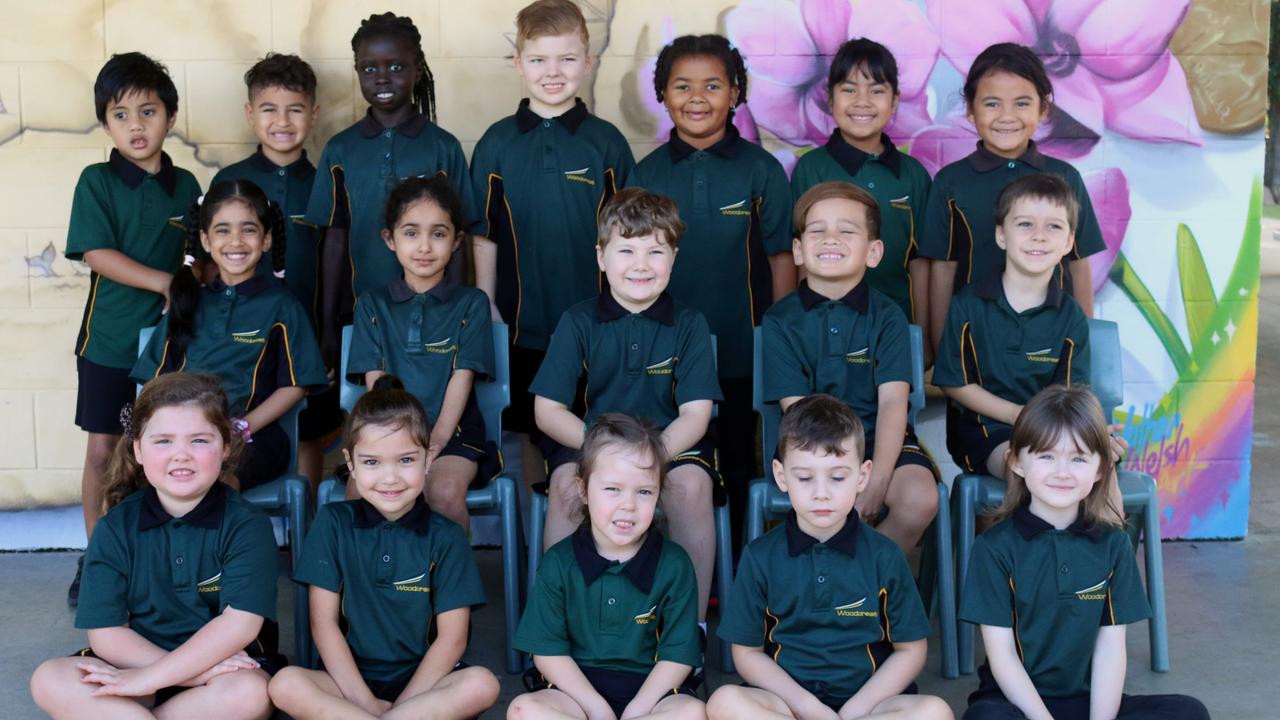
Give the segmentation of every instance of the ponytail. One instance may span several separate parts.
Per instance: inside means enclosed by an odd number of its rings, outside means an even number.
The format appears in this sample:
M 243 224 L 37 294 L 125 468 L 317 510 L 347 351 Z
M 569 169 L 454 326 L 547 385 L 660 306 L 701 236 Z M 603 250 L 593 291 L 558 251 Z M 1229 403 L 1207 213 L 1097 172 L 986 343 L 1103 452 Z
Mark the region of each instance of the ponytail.
M 286 272 L 287 224 L 287 219 L 280 205 L 268 200 L 267 207 L 268 217 L 262 219 L 272 238 L 271 256 L 273 273 L 276 278 L 283 280 Z
M 202 215 L 204 195 L 191 206 L 188 215 L 192 220 L 188 225 L 183 264 L 174 275 L 169 290 L 168 338 L 173 350 L 172 357 L 182 358 L 196 331 L 196 319 L 201 299 L 201 283 L 194 273 L 195 261 L 207 259 L 200 240 L 200 233 L 208 224 Z

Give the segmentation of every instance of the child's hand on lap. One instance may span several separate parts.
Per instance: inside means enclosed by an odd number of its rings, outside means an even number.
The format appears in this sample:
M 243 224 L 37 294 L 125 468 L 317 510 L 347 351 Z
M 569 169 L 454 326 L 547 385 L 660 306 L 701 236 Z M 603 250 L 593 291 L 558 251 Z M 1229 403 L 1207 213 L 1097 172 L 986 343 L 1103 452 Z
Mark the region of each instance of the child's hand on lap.
M 220 662 L 199 675 L 180 684 L 187 687 L 198 687 L 206 684 L 214 677 L 243 669 L 256 669 L 260 665 L 244 651 L 240 650 L 231 656 Z
M 100 665 L 80 665 L 79 667 L 87 673 L 81 678 L 84 682 L 100 684 L 99 688 L 94 691 L 95 696 L 113 696 L 140 697 L 154 694 L 158 689 L 150 679 L 145 668 L 127 669 L 123 670 L 104 663 Z
M 884 506 L 884 500 L 889 483 L 889 477 L 880 477 L 878 473 L 874 473 L 865 490 L 858 494 L 855 504 L 855 508 L 861 518 L 868 521 L 873 521 L 878 518 Z

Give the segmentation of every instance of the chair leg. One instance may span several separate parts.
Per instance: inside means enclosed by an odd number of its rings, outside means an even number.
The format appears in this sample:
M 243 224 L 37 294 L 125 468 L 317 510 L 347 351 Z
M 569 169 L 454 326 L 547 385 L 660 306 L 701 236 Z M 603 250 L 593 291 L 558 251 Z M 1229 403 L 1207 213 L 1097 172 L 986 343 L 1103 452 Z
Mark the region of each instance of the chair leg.
M 548 502 L 546 496 L 536 490 L 531 494 L 530 511 L 530 528 L 526 563 L 528 576 L 527 581 L 527 596 L 531 596 L 533 591 L 538 569 L 543 551 L 543 538 L 547 506 Z
M 748 544 L 763 534 L 765 508 L 767 501 L 768 481 L 757 479 L 750 482 L 748 493 L 746 525 L 747 536 L 744 544 Z
M 971 475 L 959 475 L 953 483 L 956 506 L 956 512 L 953 518 L 957 529 L 958 540 L 956 548 L 957 564 L 957 596 L 962 593 L 967 579 L 970 559 L 975 535 L 976 519 L 976 500 L 978 477 Z M 958 661 L 958 669 L 961 674 L 972 674 L 974 670 L 974 626 L 970 622 L 958 621 L 956 634 L 957 638 L 956 646 Z
M 1153 479 L 1147 476 L 1145 480 L 1148 486 L 1149 498 L 1144 510 L 1144 543 L 1148 598 L 1151 604 L 1152 616 L 1149 622 L 1150 654 L 1151 667 L 1154 672 L 1168 672 L 1170 668 L 1167 634 L 1166 600 L 1164 586 L 1158 491 Z
M 936 584 L 941 630 L 941 671 L 944 678 L 955 678 L 959 675 L 958 669 L 956 611 L 956 597 L 952 543 L 952 534 L 949 495 L 945 484 L 938 482 L 938 511 L 935 521 L 936 566 L 937 578 Z
M 521 552 L 518 523 L 519 508 L 514 479 L 503 476 L 494 480 L 497 499 L 497 507 L 500 516 L 503 551 L 504 599 L 506 639 L 506 668 L 508 673 L 517 673 L 523 669 L 522 657 L 514 648 L 513 643 L 518 625 L 520 613 L 521 580 L 519 571 Z
M 733 579 L 732 534 L 728 504 L 715 507 L 716 545 L 716 579 L 718 591 L 720 617 L 724 618 L 724 610 L 730 594 Z M 733 673 L 735 669 L 731 655 L 731 644 L 721 639 L 720 643 L 721 663 L 722 672 Z
M 288 535 L 290 546 L 291 572 L 297 569 L 310 515 L 310 499 L 306 481 L 297 476 L 285 478 L 283 491 L 286 496 Z M 304 667 L 312 667 L 314 663 L 309 618 L 309 593 L 307 587 L 297 584 L 294 589 L 294 630 L 296 663 Z

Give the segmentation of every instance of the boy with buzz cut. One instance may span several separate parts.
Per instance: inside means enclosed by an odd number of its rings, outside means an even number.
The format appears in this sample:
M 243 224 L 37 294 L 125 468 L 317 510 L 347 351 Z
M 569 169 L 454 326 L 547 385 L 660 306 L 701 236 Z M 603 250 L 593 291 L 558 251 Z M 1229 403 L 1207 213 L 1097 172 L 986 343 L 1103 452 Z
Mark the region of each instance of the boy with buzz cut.
M 167 303 L 172 276 L 183 264 L 188 211 L 200 195 L 200 187 L 191 172 L 175 167 L 162 146 L 177 117 L 178 93 L 165 67 L 141 52 L 114 54 L 100 70 L 93 88 L 97 118 L 114 145 L 107 162 L 90 165 L 81 173 L 74 192 L 66 246 L 66 258 L 86 263 L 91 269 L 89 292 L 76 343 L 78 387 L 75 423 L 88 434 L 82 481 L 82 502 L 87 537 L 91 535 L 103 505 L 102 477 L 115 444 L 122 433 L 120 411 L 134 400 L 135 385 L 129 376 L 136 358 L 139 330 L 157 323 Z M 78 602 L 80 565 L 68 593 L 68 602 L 74 607 Z
M 318 336 L 318 260 L 321 230 L 304 219 L 316 171 L 304 148 L 319 112 L 316 100 L 317 80 L 312 67 L 296 55 L 269 53 L 243 75 L 249 97 L 244 107 L 246 120 L 260 143 L 250 157 L 221 169 L 210 186 L 229 180 L 249 180 L 260 187 L 272 203 L 280 207 L 286 218 L 286 251 L 284 284 L 303 305 Z M 336 384 L 319 393 L 310 395 L 299 417 L 298 468 L 315 488 L 321 478 L 325 440 L 341 427 L 342 416 Z M 272 276 L 272 257 L 265 252 L 258 266 L 259 275 Z
M 884 247 L 879 235 L 880 211 L 872 194 L 849 182 L 827 182 L 813 186 L 801 195 L 794 208 L 793 258 L 806 275 L 796 291 L 779 300 L 765 314 L 762 325 L 763 388 L 765 401 L 779 402 L 784 413 L 804 396 L 822 392 L 834 395 L 850 406 L 861 420 L 873 469 L 866 489 L 859 494 L 856 508 L 860 516 L 907 551 L 913 549 L 937 512 L 937 467 L 919 442 L 907 417 L 912 370 L 908 320 L 898 304 L 890 297 L 871 287 L 867 275 L 883 258 Z
M 576 93 L 593 68 L 585 17 L 573 0 L 536 0 L 517 13 L 515 69 L 522 79 L 527 97 L 521 100 L 515 114 L 494 123 L 477 143 L 470 168 L 477 198 L 484 199 L 479 225 L 472 231 L 490 241 L 477 240 L 475 247 L 477 286 L 486 291 L 500 316 L 511 327 L 511 402 L 503 427 L 522 435 L 522 459 L 527 483 L 539 482 L 542 466 L 530 440 L 536 433 L 529 385 L 544 356 L 551 334 L 564 311 L 575 303 L 595 296 L 601 289 L 594 250 L 598 213 L 618 189 L 626 185 L 635 163 L 625 137 L 612 124 L 592 114 Z
M 1061 259 L 1073 249 L 1079 206 L 1071 187 L 1057 175 L 1037 174 L 1020 177 L 1001 190 L 997 200 L 995 242 L 1005 254 L 1005 265 L 961 290 L 951 301 L 932 379 L 949 398 L 947 417 L 947 447 L 956 463 L 966 471 L 1005 477 L 1005 456 L 1014 423 L 1024 404 L 1048 385 L 1088 382 L 1090 370 L 1088 319 L 1078 304 L 1054 279 Z
M 545 358 L 531 385 L 537 426 L 546 436 L 540 440 L 550 478 L 543 546 L 546 550 L 570 535 L 580 523 L 582 506 L 576 460 L 586 429 L 601 413 L 614 412 L 641 418 L 659 426 L 670 463 L 661 505 L 668 517 L 671 537 L 689 553 L 698 582 L 700 622 L 704 621 L 714 563 L 713 490 L 719 483 L 712 442 L 706 437 L 714 402 L 721 399 L 709 327 L 701 313 L 677 302 L 665 292 L 684 227 L 674 201 L 638 188 L 621 189 L 601 214 L 596 252 L 599 270 L 607 276 L 608 288 L 596 297 L 575 304 L 566 311 L 552 336 Z M 584 401 L 578 402 L 580 385 L 585 387 Z
M 780 421 L 777 456 L 773 461 L 774 480 L 795 508 L 785 523 L 752 542 L 743 552 L 718 632 L 721 638 L 732 643 L 732 656 L 745 685 L 724 685 L 708 700 L 707 715 L 712 720 L 739 720 L 743 718 L 802 718 L 952 720 L 948 705 L 937 697 L 915 695 L 914 681 L 925 663 L 930 624 L 903 553 L 893 542 L 860 521 L 854 509 L 859 495 L 866 487 L 874 464 L 864 458 L 863 429 L 857 415 L 841 399 L 820 393 L 798 400 Z

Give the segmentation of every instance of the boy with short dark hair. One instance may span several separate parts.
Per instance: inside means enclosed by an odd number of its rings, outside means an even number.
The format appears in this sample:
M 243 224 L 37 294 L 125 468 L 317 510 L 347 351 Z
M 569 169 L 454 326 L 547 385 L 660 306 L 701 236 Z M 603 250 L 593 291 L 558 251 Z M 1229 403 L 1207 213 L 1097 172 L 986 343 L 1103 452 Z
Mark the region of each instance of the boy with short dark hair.
M 849 182 L 827 182 L 813 186 L 798 198 L 794 211 L 793 257 L 807 276 L 796 291 L 778 301 L 765 315 L 762 325 L 763 388 L 765 401 L 780 403 L 784 412 L 803 396 L 825 392 L 840 398 L 858 414 L 865 430 L 865 448 L 874 465 L 866 489 L 858 495 L 857 513 L 906 551 L 914 547 L 937 513 L 937 468 L 917 438 L 908 419 L 912 372 L 908 320 L 896 301 L 870 286 L 867 269 L 877 267 L 883 256 L 883 244 L 879 236 L 880 210 L 872 194 Z
M 789 495 L 794 511 L 784 524 L 752 542 L 745 550 L 717 633 L 733 644 L 732 655 L 745 686 L 724 685 L 710 697 L 707 710 L 710 720 L 738 720 L 742 718 L 910 718 L 918 720 L 950 720 L 953 716 L 945 702 L 935 697 L 915 695 L 914 680 L 924 666 L 930 624 L 903 553 L 887 538 L 859 521 L 854 507 L 874 467 L 864 456 L 863 427 L 856 414 L 841 399 L 820 393 L 798 400 L 780 421 L 778 453 L 773 462 L 774 480 Z
M 89 434 L 82 478 L 82 500 L 87 537 L 102 513 L 102 477 L 112 450 L 121 432 L 121 408 L 133 402 L 136 387 L 128 375 L 136 359 L 139 330 L 156 324 L 167 304 L 172 275 L 182 266 L 188 213 L 201 191 L 192 173 L 174 166 L 162 145 L 177 116 L 178 94 L 164 66 L 140 52 L 113 54 L 99 73 L 94 86 L 96 116 L 115 146 L 107 162 L 90 165 L 82 173 L 74 190 L 65 257 L 90 265 L 90 288 L 75 347 L 79 380 L 75 423 Z M 72 607 L 78 603 L 80 569 L 67 594 Z
M 698 580 L 700 621 L 704 620 L 714 562 L 713 490 L 719 481 L 713 448 L 706 436 L 714 402 L 720 399 L 710 331 L 703 314 L 676 301 L 666 291 L 683 226 L 674 201 L 635 187 L 621 190 L 601 213 L 597 251 L 598 267 L 607 276 L 608 288 L 597 297 L 580 302 L 567 309 L 551 339 L 544 361 L 532 384 L 537 425 L 546 436 L 540 443 L 551 479 L 543 548 L 549 548 L 570 534 L 579 523 L 582 501 L 578 490 L 576 457 L 588 425 L 603 412 L 618 412 L 644 419 L 660 427 L 667 456 L 671 458 L 663 501 L 672 538 L 689 552 Z M 578 403 L 580 385 L 585 388 L 584 401 Z
M 279 206 L 286 217 L 285 285 L 303 305 L 318 335 L 318 259 L 321 230 L 304 219 L 316 171 L 303 149 L 318 115 L 316 75 L 310 65 L 295 54 L 269 53 L 243 75 L 249 96 L 244 108 L 246 120 L 260 143 L 250 157 L 219 170 L 211 186 L 226 180 L 248 180 L 259 186 L 273 203 Z M 317 486 L 322 474 L 324 442 L 342 425 L 342 415 L 336 385 L 309 397 L 299 417 L 298 471 Z M 265 252 L 259 264 L 259 275 L 272 275 L 272 258 Z
M 474 232 L 491 240 L 475 242 L 477 286 L 486 291 L 511 332 L 511 401 L 504 428 L 524 435 L 522 458 L 527 483 L 539 481 L 541 465 L 528 439 L 536 433 L 532 396 L 527 390 L 546 352 L 551 334 L 564 311 L 575 303 L 592 297 L 601 291 L 594 249 L 598 213 L 618 189 L 626 185 L 635 163 L 625 137 L 612 124 L 592 114 L 576 93 L 581 83 L 590 77 L 593 64 L 585 18 L 573 0 L 538 0 L 523 8 L 517 16 L 515 69 L 521 76 L 527 96 L 513 114 L 492 125 L 477 144 L 470 167 L 477 200 L 483 199 L 480 221 Z

